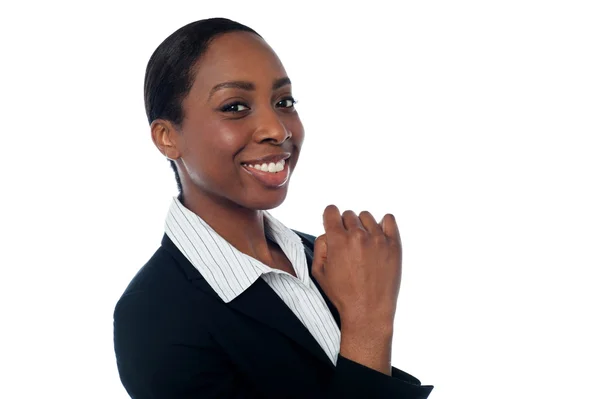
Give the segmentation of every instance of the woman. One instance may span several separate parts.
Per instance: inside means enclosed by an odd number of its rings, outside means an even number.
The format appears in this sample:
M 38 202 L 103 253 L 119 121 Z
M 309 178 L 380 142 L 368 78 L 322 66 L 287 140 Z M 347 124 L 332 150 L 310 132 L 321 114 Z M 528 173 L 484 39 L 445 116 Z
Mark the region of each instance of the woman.
M 294 106 L 290 80 L 275 53 L 254 30 L 228 19 L 208 19 L 191 23 L 174 32 L 156 49 L 148 64 L 145 81 L 145 104 L 154 143 L 174 168 L 180 193 L 168 211 L 162 245 L 131 282 L 116 306 L 114 318 L 115 348 L 121 380 L 132 398 L 426 398 L 433 387 L 421 385 L 417 379 L 390 366 L 394 314 L 401 276 L 401 247 L 396 221 L 389 213 L 378 224 L 370 213 L 341 212 L 330 204 L 322 214 L 326 233 L 318 238 L 289 229 L 267 212 L 285 201 L 290 177 L 297 164 L 304 137 L 303 127 Z

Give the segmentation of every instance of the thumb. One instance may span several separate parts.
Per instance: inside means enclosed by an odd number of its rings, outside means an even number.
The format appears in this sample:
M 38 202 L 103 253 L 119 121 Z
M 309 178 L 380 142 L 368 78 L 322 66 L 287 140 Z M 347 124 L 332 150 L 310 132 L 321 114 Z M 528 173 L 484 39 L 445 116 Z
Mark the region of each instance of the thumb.
M 327 246 L 326 235 L 324 234 L 318 237 L 317 237 L 314 243 L 313 259 L 312 268 L 312 273 L 317 279 L 324 274 L 325 264 L 327 257 Z

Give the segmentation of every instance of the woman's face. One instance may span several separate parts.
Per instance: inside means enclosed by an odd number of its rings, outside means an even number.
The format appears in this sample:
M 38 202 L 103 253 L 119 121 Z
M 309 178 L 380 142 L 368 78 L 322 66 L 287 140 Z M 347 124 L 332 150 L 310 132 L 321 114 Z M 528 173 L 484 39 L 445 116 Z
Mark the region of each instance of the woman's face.
M 221 202 L 225 199 L 249 209 L 270 209 L 278 206 L 284 201 L 288 189 L 289 177 L 297 164 L 304 137 L 303 126 L 295 109 L 291 86 L 285 70 L 277 56 L 264 40 L 253 34 L 245 32 L 231 32 L 215 38 L 197 64 L 195 78 L 192 88 L 182 104 L 184 115 L 180 133 L 177 138 L 177 145 L 180 155 L 180 174 L 185 174 L 184 196 L 188 196 L 188 189 Z M 275 162 L 275 172 L 256 170 L 248 165 L 268 165 Z M 279 170 L 283 159 L 284 165 L 283 170 Z

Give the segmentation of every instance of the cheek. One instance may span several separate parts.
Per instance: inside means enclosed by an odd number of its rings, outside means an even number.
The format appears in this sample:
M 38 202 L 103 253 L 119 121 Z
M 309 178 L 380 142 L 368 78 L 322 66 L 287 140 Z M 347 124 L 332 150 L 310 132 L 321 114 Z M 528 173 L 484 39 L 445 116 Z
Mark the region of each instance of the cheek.
M 246 147 L 246 136 L 241 126 L 232 126 L 228 122 L 226 125 L 215 123 L 212 129 L 206 131 L 207 134 L 203 135 L 200 146 L 202 148 L 199 152 L 201 158 L 198 159 L 199 167 L 206 172 L 205 179 L 214 187 L 220 187 L 220 190 L 228 190 L 233 181 L 237 180 L 236 176 L 240 171 L 237 169 L 241 166 L 235 162 L 237 154 Z
M 246 135 L 242 129 L 221 128 L 216 134 L 219 136 L 214 139 L 217 143 L 217 147 L 231 154 L 231 158 L 238 151 L 245 146 L 246 142 Z
M 292 139 L 295 145 L 300 149 L 304 140 L 305 132 L 304 134 L 304 129 L 302 123 L 299 118 L 295 118 L 295 120 L 291 121 L 288 125 L 288 130 L 292 132 Z
M 246 138 L 245 131 L 242 125 L 230 122 L 224 123 L 220 121 L 216 121 L 205 125 L 202 130 L 202 134 L 198 134 L 198 148 L 207 159 L 214 159 L 218 158 L 221 163 L 232 159 L 237 152 L 244 147 Z

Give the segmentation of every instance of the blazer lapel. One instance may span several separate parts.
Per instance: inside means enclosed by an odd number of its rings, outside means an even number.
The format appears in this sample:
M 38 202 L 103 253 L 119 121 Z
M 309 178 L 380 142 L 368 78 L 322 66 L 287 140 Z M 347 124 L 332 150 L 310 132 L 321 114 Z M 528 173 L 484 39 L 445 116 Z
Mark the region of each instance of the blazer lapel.
M 330 366 L 335 367 L 332 362 L 312 335 L 282 300 L 268 285 L 263 279 L 259 278 L 255 283 L 233 300 L 225 305 L 274 329 L 285 335 L 306 349 L 317 358 Z M 198 288 L 221 301 L 221 299 L 197 270 L 165 234 L 162 241 L 162 245 L 178 262 L 187 276 Z M 307 260 L 309 267 L 312 262 L 312 254 Z M 329 305 L 328 299 L 322 294 Z
M 236 298 L 227 305 L 232 308 L 258 321 L 263 323 L 285 335 L 306 349 L 319 359 L 333 367 L 332 362 L 312 335 L 282 300 L 268 285 L 263 279 L 259 278 L 257 281 Z

